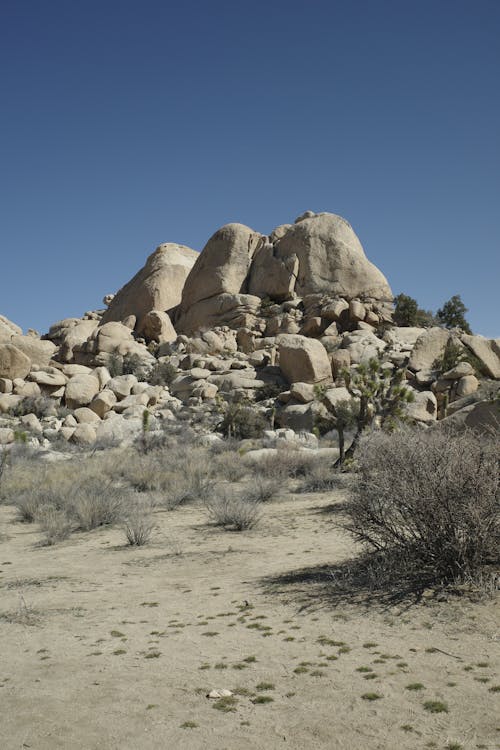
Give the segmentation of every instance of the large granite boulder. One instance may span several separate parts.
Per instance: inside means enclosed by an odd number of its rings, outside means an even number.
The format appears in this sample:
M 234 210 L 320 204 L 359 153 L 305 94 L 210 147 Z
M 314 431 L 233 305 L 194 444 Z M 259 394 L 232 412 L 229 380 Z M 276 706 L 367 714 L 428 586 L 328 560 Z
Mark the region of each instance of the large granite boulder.
M 284 235 L 276 244 L 277 256 L 283 259 L 298 256 L 299 266 L 295 291 L 299 296 L 327 292 L 349 300 L 355 297 L 369 297 L 381 300 L 392 300 L 393 296 L 386 278 L 366 257 L 361 244 L 349 223 L 341 217 L 331 213 L 321 213 L 300 220 L 286 231 Z
M 3 315 L 0 315 L 0 342 L 9 342 L 13 335 L 22 335 L 22 329 Z
M 279 352 L 279 363 L 282 373 L 289 383 L 295 383 L 299 382 L 312 384 L 321 383 L 327 383 L 332 381 L 332 373 L 328 353 L 320 341 L 295 334 L 282 334 L 277 337 Z
M 415 372 L 423 371 L 431 373 L 435 370 L 435 364 L 444 354 L 451 335 L 448 330 L 437 327 L 425 329 L 417 339 L 408 363 L 408 368 Z
M 217 306 L 217 296 L 223 295 L 231 297 L 246 292 L 246 283 L 254 253 L 264 242 L 262 235 L 241 224 L 233 223 L 224 226 L 212 236 L 197 259 L 184 285 L 181 302 L 174 323 L 176 330 L 188 333 L 195 329 L 195 322 L 199 320 L 202 325 L 203 314 Z M 196 306 L 201 304 L 204 313 L 197 313 Z M 205 327 L 210 327 L 208 322 Z
M 11 340 L 11 344 L 24 353 L 30 360 L 32 365 L 36 365 L 40 367 L 46 367 L 56 352 L 57 348 L 55 344 L 48 340 L 42 340 L 33 336 L 14 335 Z
M 188 247 L 172 243 L 163 243 L 148 258 L 144 266 L 111 300 L 101 322 L 103 324 L 113 321 L 122 321 L 131 316 L 135 317 L 138 330 L 143 324 L 143 318 L 153 310 L 164 312 L 177 306 L 180 302 L 185 281 L 199 256 L 196 251 Z
M 500 379 L 500 339 L 488 339 L 479 335 L 471 335 L 463 334 L 461 340 L 480 361 L 485 371 L 491 378 Z
M 29 357 L 14 345 L 10 343 L 0 344 L 0 377 L 12 380 L 17 378 L 24 379 L 30 371 L 31 367 L 31 361 Z

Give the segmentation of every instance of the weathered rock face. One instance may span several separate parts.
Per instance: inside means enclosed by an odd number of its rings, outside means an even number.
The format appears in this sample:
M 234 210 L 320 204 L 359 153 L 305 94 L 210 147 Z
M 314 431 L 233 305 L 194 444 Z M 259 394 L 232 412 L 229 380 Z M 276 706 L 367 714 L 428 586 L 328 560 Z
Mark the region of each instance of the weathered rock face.
M 208 242 L 194 265 L 186 281 L 182 294 L 182 299 L 174 323 L 177 332 L 187 333 L 203 326 L 202 319 L 207 313 L 214 315 L 220 305 L 217 297 L 224 294 L 224 300 L 221 304 L 227 308 L 237 307 L 237 301 L 228 306 L 228 297 L 235 297 L 246 291 L 246 282 L 254 252 L 263 244 L 262 235 L 241 224 L 234 223 L 226 225 L 217 231 Z M 210 328 L 210 322 L 204 326 Z
M 277 257 L 276 251 L 273 245 L 267 241 L 256 253 L 252 263 L 249 284 L 249 293 L 262 298 L 268 297 L 274 300 L 283 301 L 293 296 L 299 265 L 298 257 L 293 253 L 284 259 Z
M 338 215 L 323 213 L 301 220 L 292 226 L 277 243 L 277 256 L 283 259 L 296 255 L 299 261 L 299 267 L 295 292 L 300 296 L 317 293 L 326 292 L 350 299 L 357 297 L 371 297 L 382 300 L 392 300 L 393 296 L 388 283 L 384 276 L 366 257 L 360 242 L 349 223 Z
M 435 360 L 443 356 L 448 342 L 450 338 L 450 331 L 440 328 L 434 327 L 426 330 L 419 336 L 412 351 L 408 364 L 408 368 L 416 372 L 420 371 L 432 372 Z
M 500 380 L 500 339 L 490 339 L 477 335 L 464 335 L 461 338 L 462 341 L 482 363 L 483 367 L 490 377 Z
M 22 329 L 3 315 L 0 315 L 0 342 L 9 342 L 13 335 L 22 335 Z
M 12 380 L 19 378 L 24 379 L 30 371 L 31 366 L 31 362 L 28 356 L 11 343 L 0 344 L 0 377 Z
M 41 367 L 47 366 L 56 352 L 56 346 L 50 341 L 37 339 L 32 336 L 16 335 L 11 338 L 11 343 L 28 357 L 33 365 L 37 365 Z
M 104 314 L 101 323 L 104 324 L 113 321 L 122 321 L 130 316 L 135 316 L 137 327 L 141 327 L 143 319 L 151 310 L 166 311 L 178 305 L 181 300 L 182 291 L 185 281 L 199 256 L 197 252 L 188 247 L 172 243 L 166 243 L 161 245 L 149 256 L 144 267 L 123 287 L 117 293 L 110 302 L 108 309 Z
M 325 348 L 319 341 L 298 335 L 283 334 L 277 337 L 277 341 L 279 348 L 279 361 L 281 370 L 285 378 L 291 383 L 301 382 L 310 384 L 331 382 L 332 376 L 330 362 Z

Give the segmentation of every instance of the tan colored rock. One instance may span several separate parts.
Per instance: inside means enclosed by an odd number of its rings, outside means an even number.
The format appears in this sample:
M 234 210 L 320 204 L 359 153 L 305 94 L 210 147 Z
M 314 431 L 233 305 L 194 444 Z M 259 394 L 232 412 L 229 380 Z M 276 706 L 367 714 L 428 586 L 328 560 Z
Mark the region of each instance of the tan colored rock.
M 479 382 L 475 375 L 465 375 L 458 381 L 457 386 L 456 394 L 458 398 L 460 398 L 471 394 L 477 391 L 479 386 Z
M 69 379 L 75 375 L 86 374 L 90 374 L 94 371 L 90 367 L 78 364 L 64 364 L 61 366 L 61 370 Z
M 55 368 L 49 367 L 45 370 L 32 371 L 30 374 L 30 380 L 42 386 L 54 386 L 58 387 L 66 384 L 68 379 L 63 373 Z
M 277 339 L 279 350 L 279 365 L 284 376 L 290 383 L 301 382 L 313 384 L 331 382 L 332 376 L 330 364 L 326 350 L 322 344 L 317 340 L 298 335 L 281 334 Z
M 108 381 L 105 389 L 110 390 L 114 393 L 118 400 L 121 400 L 130 395 L 132 388 L 138 381 L 136 377 L 131 374 L 117 376 Z
M 139 394 L 126 396 L 125 398 L 118 402 L 113 406 L 113 410 L 117 413 L 120 414 L 124 412 L 131 407 L 141 406 L 142 407 L 146 407 L 149 402 L 149 397 L 147 393 L 141 393 Z
M 103 324 L 113 321 L 121 321 L 132 314 L 136 317 L 138 330 L 142 327 L 143 318 L 152 311 L 167 311 L 175 307 L 180 303 L 183 289 L 186 280 L 199 256 L 197 252 L 188 247 L 172 243 L 163 243 L 148 258 L 143 268 L 115 295 L 102 319 Z
M 3 315 L 0 315 L 0 343 L 9 343 L 13 335 L 22 335 L 22 329 Z
M 349 304 L 349 317 L 352 322 L 364 321 L 366 314 L 366 309 L 364 305 L 358 300 L 351 300 Z
M 218 391 L 217 385 L 213 383 L 209 383 L 205 381 L 196 381 L 193 386 L 191 392 L 193 396 L 206 400 L 213 399 L 216 395 Z
M 7 445 L 13 443 L 15 439 L 14 431 L 10 428 L 0 427 L 0 445 Z
M 351 363 L 355 364 L 366 363 L 371 359 L 376 357 L 386 349 L 386 343 L 377 337 L 373 332 L 364 330 L 358 330 L 345 334 L 342 339 L 342 348 L 346 348 L 350 355 Z
M 393 296 L 388 283 L 384 276 L 366 257 L 360 242 L 349 223 L 338 215 L 324 213 L 304 219 L 293 225 L 277 243 L 277 257 L 284 258 L 296 255 L 299 259 L 299 270 L 295 291 L 300 296 L 317 293 L 337 294 L 347 299 L 362 296 L 385 300 L 392 300 Z
M 186 303 L 186 308 L 177 314 L 174 325 L 177 332 L 191 335 L 204 329 L 222 326 L 228 326 L 236 330 L 243 327 L 253 328 L 261 302 L 260 298 L 253 295 L 243 294 L 220 294 L 197 302 L 191 306 Z
M 344 312 L 349 309 L 349 304 L 345 299 L 340 299 L 329 303 L 325 305 L 321 308 L 321 317 L 327 321 L 334 322 L 338 321 Z
M 328 402 L 329 408 L 335 411 L 339 404 L 347 403 L 351 403 L 353 399 L 347 388 L 342 386 L 343 387 L 339 387 L 328 389 L 325 393 L 324 399 Z
M 300 403 L 309 403 L 315 400 L 315 395 L 314 388 L 313 384 L 297 382 L 291 385 L 290 389 L 290 393 L 291 397 Z
M 92 445 L 96 442 L 96 429 L 92 424 L 78 424 L 72 433 L 69 439 L 72 443 L 83 446 Z M 72 428 L 60 428 L 67 430 Z
M 68 426 L 63 426 L 60 430 L 61 437 L 62 436 L 67 442 L 71 441 L 71 439 L 75 431 L 75 426 L 72 427 Z
M 95 320 L 85 320 L 70 318 L 58 322 L 51 327 L 48 334 L 49 339 L 59 346 L 58 358 L 62 362 L 71 362 L 73 358 L 75 348 L 82 346 L 89 338 L 97 327 L 99 321 Z
M 0 414 L 8 414 L 14 406 L 15 407 L 22 399 L 22 397 L 12 393 L 10 394 L 0 394 Z
M 340 377 L 341 373 L 344 369 L 349 369 L 351 364 L 351 355 L 347 349 L 339 349 L 329 354 L 331 365 L 332 373 L 335 379 L 336 378 Z
M 0 377 L 12 380 L 16 378 L 26 378 L 31 368 L 31 361 L 28 356 L 11 343 L 0 344 Z
M 96 353 L 116 353 L 124 355 L 130 352 L 130 344 L 135 343 L 132 334 L 131 330 L 119 322 L 109 322 L 97 328 L 91 338 L 95 343 L 93 349 Z
M 14 346 L 25 354 L 30 360 L 32 365 L 36 365 L 40 367 L 44 367 L 48 366 L 50 361 L 56 352 L 57 348 L 51 341 L 38 339 L 32 336 L 16 335 L 12 337 L 11 342 Z
M 225 293 L 232 295 L 245 291 L 243 287 L 248 275 L 252 259 L 255 252 L 263 243 L 262 235 L 241 224 L 234 223 L 223 226 L 211 237 L 198 257 L 184 284 L 180 306 L 180 314 L 184 314 L 198 302 Z
M 435 369 L 434 366 L 435 361 L 442 357 L 444 353 L 450 337 L 450 331 L 437 327 L 432 327 L 421 333 L 416 342 L 410 356 L 408 367 L 415 372 L 422 371 L 431 372 Z
M 481 362 L 485 370 L 491 378 L 500 379 L 500 339 L 488 339 L 482 336 L 476 335 L 469 335 L 463 334 L 460 339 Z
M 460 362 L 453 368 L 445 373 L 441 376 L 443 379 L 452 380 L 458 380 L 463 377 L 471 375 L 474 375 L 474 369 L 469 362 L 463 361 L 465 362 Z
M 274 244 L 277 240 L 281 239 L 292 226 L 292 224 L 284 224 L 280 225 L 273 230 L 269 238 L 270 242 Z
M 99 387 L 101 391 L 111 379 L 111 376 L 106 366 L 100 366 L 95 368 L 92 372 L 93 376 L 97 378 L 99 382 Z
M 430 391 L 415 392 L 415 401 L 404 405 L 404 409 L 410 418 L 423 423 L 428 424 L 436 421 L 437 417 L 437 400 L 435 395 Z
M 89 408 L 95 412 L 101 419 L 112 409 L 118 399 L 112 390 L 106 389 L 99 393 L 92 401 L 89 405 Z
M 73 409 L 90 404 L 99 391 L 99 380 L 92 375 L 75 375 L 67 383 L 65 391 L 65 403 L 68 408 Z
M 137 333 L 144 337 L 147 342 L 154 341 L 158 343 L 168 343 L 177 340 L 177 334 L 167 313 L 159 310 L 152 310 L 145 315 L 137 328 Z
M 43 431 L 42 426 L 38 418 L 35 414 L 28 414 L 20 417 L 19 421 L 22 426 L 27 429 L 32 433 L 36 435 L 41 435 Z
M 0 378 L 0 394 L 3 393 L 7 394 L 12 393 L 13 389 L 13 383 L 11 379 L 5 378 L 1 377 L 3 378 Z
M 37 383 L 20 380 L 19 382 L 14 381 L 14 393 L 24 398 L 31 397 L 36 397 L 40 396 L 41 392 L 40 386 Z
M 77 423 L 82 424 L 92 424 L 100 421 L 100 418 L 97 413 L 93 410 L 87 407 L 80 407 L 75 409 L 73 413 Z
M 289 299 L 293 294 L 299 266 L 299 261 L 296 255 L 290 255 L 283 259 L 276 256 L 273 244 L 266 242 L 255 253 L 251 266 L 248 290 L 250 294 L 264 298 L 268 297 L 273 300 L 282 301 Z
M 306 320 L 300 329 L 300 335 L 311 337 L 316 337 L 320 335 L 322 331 L 322 321 L 321 317 L 315 316 Z
M 367 310 L 365 318 L 365 323 L 375 327 L 380 323 L 380 318 L 378 314 L 371 310 Z

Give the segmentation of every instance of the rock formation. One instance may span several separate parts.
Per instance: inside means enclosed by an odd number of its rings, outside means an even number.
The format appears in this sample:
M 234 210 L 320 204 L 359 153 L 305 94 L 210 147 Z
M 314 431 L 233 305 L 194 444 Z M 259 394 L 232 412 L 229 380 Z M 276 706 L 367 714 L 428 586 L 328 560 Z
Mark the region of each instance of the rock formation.
M 6 318 L 0 315 L 0 443 L 11 444 L 20 430 L 27 432 L 32 445 L 48 446 L 56 436 L 81 446 L 130 440 L 141 432 L 144 410 L 148 411 L 152 432 L 162 424 L 193 422 L 201 431 L 213 429 L 219 420 L 221 401 L 242 398 L 281 430 L 268 430 L 263 438 L 265 445 L 281 444 L 296 432 L 311 432 L 327 414 L 324 403 L 333 407 L 349 399 L 348 374 L 377 357 L 381 368 L 402 369 L 415 398 L 405 411 L 412 420 L 427 427 L 446 417 L 469 425 L 483 419 L 495 422 L 495 379 L 500 380 L 500 341 L 440 328 L 396 327 L 392 322 L 392 292 L 383 274 L 368 260 L 350 224 L 337 215 L 307 211 L 292 224 L 280 225 L 267 237 L 241 224 L 227 224 L 214 234 L 200 254 L 181 245 L 163 244 L 148 258 L 143 268 L 115 295 L 104 296 L 108 309 L 58 321 L 42 339 L 31 331 L 27 334 Z M 299 439 L 307 446 L 318 444 L 313 434 Z M 451 344 L 457 361 L 445 359 Z M 318 400 L 317 385 L 323 389 L 323 403 Z

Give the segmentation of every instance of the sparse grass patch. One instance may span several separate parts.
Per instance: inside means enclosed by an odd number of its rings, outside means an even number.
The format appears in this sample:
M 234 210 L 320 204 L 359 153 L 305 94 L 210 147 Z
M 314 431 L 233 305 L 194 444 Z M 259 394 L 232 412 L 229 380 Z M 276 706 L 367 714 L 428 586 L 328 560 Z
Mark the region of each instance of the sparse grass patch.
M 274 690 L 276 686 L 272 683 L 263 681 L 256 685 L 256 690 L 261 691 Z
M 411 691 L 419 691 L 425 689 L 425 687 L 422 683 L 416 682 L 409 684 L 405 686 L 405 689 Z
M 442 701 L 430 700 L 432 701 L 427 701 L 423 704 L 424 710 L 425 710 L 431 713 L 443 713 L 441 712 L 447 713 L 449 709 L 447 703 Z
M 274 701 L 274 697 L 266 695 L 261 695 L 256 697 L 251 700 L 252 703 L 258 705 L 269 703 Z
M 368 692 L 370 693 L 365 693 L 361 695 L 361 699 L 368 701 L 374 701 L 378 700 L 382 698 L 382 695 L 379 694 L 374 692 Z
M 237 710 L 237 706 L 238 702 L 236 697 L 232 696 L 226 696 L 228 697 L 223 697 L 217 700 L 212 704 L 212 708 L 226 713 L 230 712 L 234 712 Z

